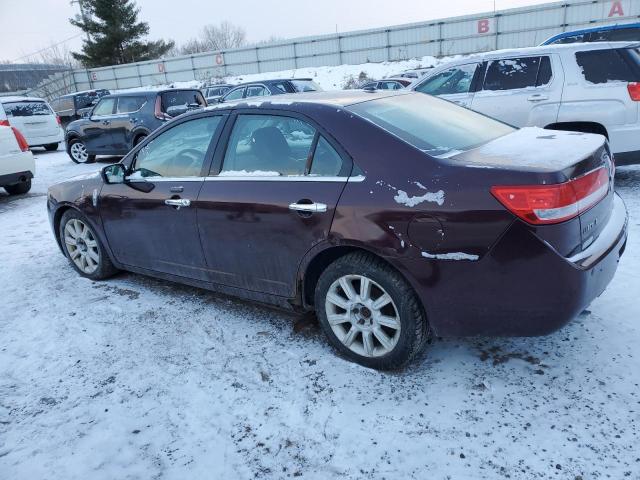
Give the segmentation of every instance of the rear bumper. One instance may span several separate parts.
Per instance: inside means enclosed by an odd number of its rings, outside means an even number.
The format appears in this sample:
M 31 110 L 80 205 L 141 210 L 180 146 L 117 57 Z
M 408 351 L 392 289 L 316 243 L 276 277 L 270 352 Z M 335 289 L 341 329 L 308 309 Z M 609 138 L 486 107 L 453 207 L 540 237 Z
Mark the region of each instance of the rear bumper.
M 423 277 L 413 279 L 431 324 L 438 335 L 447 336 L 489 335 L 496 336 L 534 336 L 548 334 L 566 325 L 603 292 L 613 278 L 626 245 L 628 216 L 624 202 L 615 194 L 613 212 L 607 225 L 593 244 L 579 254 L 569 258 L 564 257 L 519 222 L 513 224 L 487 255 L 478 261 L 451 261 L 425 260 L 422 265 Z M 410 270 L 418 271 L 415 259 Z
M 27 141 L 30 147 L 35 147 L 47 145 L 51 144 L 60 143 L 64 141 L 64 134 L 61 128 L 59 132 L 54 135 L 50 135 L 42 136 L 41 135 L 35 136 L 30 136 L 26 138 Z
M 9 174 L 0 175 L 0 187 L 12 185 L 20 183 L 33 178 L 33 175 L 31 171 L 25 171 L 21 172 L 17 172 Z

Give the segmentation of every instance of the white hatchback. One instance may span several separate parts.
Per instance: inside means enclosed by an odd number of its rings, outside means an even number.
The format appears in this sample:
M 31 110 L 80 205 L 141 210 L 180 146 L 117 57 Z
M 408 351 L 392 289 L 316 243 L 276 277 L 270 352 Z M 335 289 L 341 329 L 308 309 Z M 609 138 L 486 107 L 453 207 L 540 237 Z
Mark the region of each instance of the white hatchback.
M 27 193 L 31 187 L 31 180 L 35 174 L 35 163 L 33 155 L 29 150 L 26 140 L 16 128 L 0 125 L 0 187 L 3 187 L 11 195 Z
M 52 151 L 57 149 L 59 144 L 64 140 L 64 133 L 58 117 L 45 100 L 39 98 L 19 97 L 0 97 L 0 124 L 9 125 L 17 128 L 26 138 L 29 147 L 43 147 L 47 150 Z
M 511 50 L 502 50 L 461 58 L 433 69 L 422 79 L 410 87 L 415 91 L 439 96 L 517 127 L 535 126 L 558 130 L 567 130 L 601 134 L 607 137 L 618 164 L 640 162 L 640 44 L 627 42 L 607 43 L 603 42 L 544 46 Z

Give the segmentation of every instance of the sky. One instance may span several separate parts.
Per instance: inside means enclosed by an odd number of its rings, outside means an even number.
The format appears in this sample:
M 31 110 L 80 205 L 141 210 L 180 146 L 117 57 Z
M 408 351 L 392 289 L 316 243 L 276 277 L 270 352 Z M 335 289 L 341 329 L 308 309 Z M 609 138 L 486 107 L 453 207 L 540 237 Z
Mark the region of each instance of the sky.
M 288 38 L 347 31 L 408 23 L 482 12 L 494 11 L 494 0 L 404 0 L 395 4 L 386 0 L 312 0 L 308 1 L 292 0 L 235 0 L 230 2 L 205 0 L 136 0 L 140 10 L 139 19 L 148 22 L 150 27 L 149 39 L 174 39 L 178 45 L 196 36 L 204 25 L 218 23 L 225 20 L 245 28 L 249 42 L 261 41 L 273 37 Z M 77 3 L 72 4 L 69 0 L 0 0 L 0 31 L 3 37 L 0 43 L 0 60 L 24 61 L 24 57 L 58 42 L 64 42 L 72 50 L 81 48 L 81 31 L 69 24 L 68 19 L 80 11 Z M 495 0 L 496 9 L 503 9 L 550 2 L 549 0 Z

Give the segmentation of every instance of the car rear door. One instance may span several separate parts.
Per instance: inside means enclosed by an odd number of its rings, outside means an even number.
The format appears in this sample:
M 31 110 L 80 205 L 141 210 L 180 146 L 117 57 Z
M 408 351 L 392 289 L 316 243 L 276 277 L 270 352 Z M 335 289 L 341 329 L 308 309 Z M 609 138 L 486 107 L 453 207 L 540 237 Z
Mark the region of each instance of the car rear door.
M 130 165 L 126 182 L 119 184 L 105 184 L 100 193 L 99 208 L 109 246 L 118 261 L 129 266 L 196 279 L 207 280 L 206 266 L 197 228 L 198 195 L 203 183 L 204 172 L 208 172 L 213 150 L 226 116 L 218 115 L 202 115 L 176 123 L 144 143 L 126 163 Z
M 335 208 L 351 169 L 350 161 L 330 138 L 304 118 L 278 110 L 259 114 L 240 111 L 233 115 L 221 142 L 210 175 L 206 178 L 198 200 L 198 226 L 211 281 L 226 286 L 286 297 L 292 296 L 295 291 L 297 270 L 305 254 L 315 245 L 327 239 L 330 230 Z
M 479 82 L 482 86 L 475 94 L 471 103 L 472 109 L 517 127 L 530 126 L 546 126 L 556 121 L 562 98 L 564 75 L 558 55 L 543 55 L 495 59 L 488 61 L 484 82 Z
M 479 66 L 479 62 L 471 62 L 471 63 L 455 66 L 430 76 L 417 85 L 413 90 L 423 93 L 438 96 L 462 106 L 468 107 L 471 105 L 474 95 L 473 89 L 474 81 Z
M 123 153 L 127 153 L 132 145 L 131 131 L 137 124 L 137 116 L 147 101 L 146 97 L 142 96 L 127 96 L 118 97 L 116 106 L 116 110 L 111 120 L 111 132 L 114 149 Z

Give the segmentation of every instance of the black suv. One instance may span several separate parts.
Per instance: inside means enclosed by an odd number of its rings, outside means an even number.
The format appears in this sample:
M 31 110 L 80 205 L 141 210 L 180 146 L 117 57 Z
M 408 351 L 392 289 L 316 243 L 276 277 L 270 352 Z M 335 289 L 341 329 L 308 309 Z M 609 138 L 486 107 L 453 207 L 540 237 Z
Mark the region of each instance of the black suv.
M 293 93 L 320 91 L 322 90 L 311 78 L 302 78 L 298 79 L 282 79 L 264 80 L 241 84 L 230 90 L 217 100 L 221 103 L 228 101 L 239 100 L 245 98 L 257 97 Z
M 51 107 L 61 120 L 61 125 L 64 127 L 72 121 L 82 118 L 83 114 L 95 106 L 102 97 L 110 94 L 109 90 L 103 89 L 98 89 L 94 90 L 88 90 L 64 95 L 50 102 Z
M 205 107 L 207 102 L 199 89 L 170 89 L 169 90 L 139 91 L 104 96 L 82 119 L 71 122 L 66 129 L 65 136 L 67 151 L 72 160 L 77 163 L 89 163 L 95 161 L 96 155 L 124 155 L 148 135 L 165 122 L 189 110 Z

